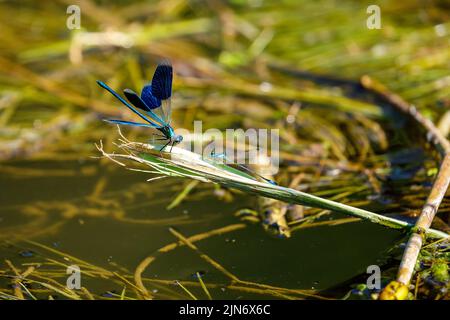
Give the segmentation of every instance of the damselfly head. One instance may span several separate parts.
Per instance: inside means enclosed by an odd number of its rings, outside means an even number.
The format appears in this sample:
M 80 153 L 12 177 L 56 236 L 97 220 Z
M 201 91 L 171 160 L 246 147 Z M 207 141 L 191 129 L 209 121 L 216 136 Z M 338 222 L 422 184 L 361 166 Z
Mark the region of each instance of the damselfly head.
M 173 140 L 174 144 L 178 144 L 182 142 L 183 140 L 183 136 L 181 135 L 175 135 L 173 138 Z

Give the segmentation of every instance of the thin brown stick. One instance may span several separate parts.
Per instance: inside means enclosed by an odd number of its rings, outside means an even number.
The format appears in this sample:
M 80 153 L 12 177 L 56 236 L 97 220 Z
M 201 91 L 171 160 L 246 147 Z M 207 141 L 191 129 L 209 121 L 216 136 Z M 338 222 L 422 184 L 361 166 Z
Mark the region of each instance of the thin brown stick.
M 364 88 L 374 93 L 397 109 L 409 115 L 426 130 L 428 139 L 438 148 L 442 155 L 450 153 L 450 143 L 437 127 L 435 126 L 433 122 L 425 117 L 417 110 L 415 106 L 406 101 L 398 95 L 392 92 L 381 83 L 367 75 L 366 75 L 361 78 L 361 83 Z
M 144 284 L 142 280 L 142 274 L 146 269 L 156 258 L 158 254 L 165 253 L 173 250 L 180 246 L 184 246 L 186 244 L 181 241 L 169 244 L 157 250 L 157 252 L 153 255 L 146 257 L 137 267 L 134 274 L 134 279 L 137 287 L 138 287 L 145 293 L 149 294 L 147 289 Z M 228 226 L 216 229 L 189 237 L 188 239 L 191 243 L 203 240 L 212 236 L 222 234 L 244 228 L 247 226 L 244 224 L 234 224 Z
M 239 279 L 238 277 L 229 271 L 218 262 L 204 253 L 187 238 L 179 232 L 171 228 L 170 227 L 169 231 L 182 242 L 188 247 L 195 252 L 204 260 L 212 266 L 231 280 L 231 285 L 239 284 L 254 287 L 265 289 L 270 291 L 274 290 L 279 291 L 289 291 L 306 296 L 319 298 L 320 299 L 325 298 L 309 292 L 304 290 L 281 288 L 270 285 L 258 283 L 253 282 Z
M 204 253 L 196 246 L 191 242 L 183 235 L 179 232 L 172 228 L 168 230 L 176 237 L 181 241 L 188 247 L 194 251 L 199 254 L 200 257 L 211 265 L 216 269 L 222 273 L 227 277 L 233 282 L 238 282 L 240 281 L 237 276 L 236 276 L 232 273 L 229 271 L 219 263 Z
M 87 288 L 83 287 L 81 287 L 81 291 L 84 293 L 87 298 L 87 299 L 91 300 L 95 300 L 94 296 L 91 293 Z
M 5 260 L 5 262 L 12 271 L 14 272 L 15 276 L 13 279 L 13 288 L 14 294 L 18 299 L 23 300 L 25 299 L 23 293 L 21 289 L 20 282 L 20 275 L 21 277 L 20 270 L 19 270 L 14 266 L 10 260 Z
M 401 111 L 409 115 L 426 130 L 427 136 L 440 152 L 443 157 L 443 160 L 440 169 L 427 200 L 417 221 L 405 249 L 400 265 L 396 280 L 399 289 L 409 284 L 411 280 L 416 262 L 424 240 L 423 236 L 430 226 L 444 197 L 450 182 L 450 143 L 442 132 L 436 127 L 432 121 L 426 118 L 412 105 L 407 102 L 398 95 L 390 91 L 382 84 L 373 79 L 368 76 L 361 77 L 361 84 L 367 89 L 373 92 Z M 386 297 L 390 300 L 391 296 L 382 293 L 380 297 Z
M 420 216 L 417 221 L 413 232 L 406 246 L 399 269 L 397 277 L 397 281 L 406 285 L 410 282 L 413 273 L 417 258 L 424 240 L 423 237 L 424 233 L 430 226 L 441 202 L 444 197 L 450 182 L 450 154 L 447 154 L 444 159 L 440 168 L 439 172 L 432 189 L 423 208 Z
M 285 295 L 285 299 L 287 294 L 291 295 L 308 296 L 316 298 L 322 300 L 334 300 L 334 299 L 306 293 L 306 290 L 300 290 L 292 289 L 277 287 L 272 287 L 272 289 L 249 287 L 245 285 L 241 285 L 209 283 L 205 283 L 205 286 L 209 288 L 225 288 L 231 290 L 253 293 L 264 295 L 271 295 L 275 297 L 280 297 L 280 295 Z M 143 281 L 153 284 L 173 285 L 173 280 L 151 279 L 147 278 L 143 278 Z M 200 282 L 186 281 L 178 281 L 185 286 L 197 287 L 201 287 Z M 297 299 L 299 297 L 294 297 Z

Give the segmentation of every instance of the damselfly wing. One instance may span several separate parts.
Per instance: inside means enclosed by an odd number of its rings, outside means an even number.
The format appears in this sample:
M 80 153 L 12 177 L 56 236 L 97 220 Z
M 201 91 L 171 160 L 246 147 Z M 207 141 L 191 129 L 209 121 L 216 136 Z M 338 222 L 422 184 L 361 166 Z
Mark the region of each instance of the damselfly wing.
M 103 82 L 97 81 L 100 86 L 104 88 L 147 123 L 139 123 L 127 121 L 111 119 L 105 120 L 108 122 L 123 125 L 146 127 L 150 127 L 159 130 L 162 134 L 163 139 L 158 140 L 167 140 L 167 143 L 161 148 L 161 152 L 168 144 L 174 145 L 180 143 L 184 138 L 180 135 L 176 135 L 171 125 L 171 102 L 172 88 L 173 70 L 170 62 L 164 61 L 157 66 L 152 81 L 143 88 L 140 96 L 129 88 L 123 91 L 128 102 L 112 89 Z M 142 110 L 142 112 L 136 109 Z

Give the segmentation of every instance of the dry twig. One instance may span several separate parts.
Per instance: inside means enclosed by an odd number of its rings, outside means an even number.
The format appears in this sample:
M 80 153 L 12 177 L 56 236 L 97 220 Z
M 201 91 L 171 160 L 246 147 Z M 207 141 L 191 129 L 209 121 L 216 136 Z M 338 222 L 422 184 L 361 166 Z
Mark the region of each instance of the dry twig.
M 411 280 L 416 262 L 423 243 L 425 234 L 430 226 L 445 195 L 450 182 L 450 143 L 432 121 L 426 118 L 412 105 L 407 102 L 398 95 L 388 90 L 385 86 L 368 76 L 364 76 L 361 80 L 362 85 L 367 89 L 373 92 L 401 111 L 409 115 L 426 130 L 428 139 L 437 147 L 443 157 L 443 159 L 440 169 L 427 200 L 413 229 L 403 255 L 398 272 L 396 281 L 391 282 L 383 291 L 380 296 L 380 299 L 406 299 L 407 294 L 397 295 L 396 292 L 402 292 L 407 293 L 406 289 Z

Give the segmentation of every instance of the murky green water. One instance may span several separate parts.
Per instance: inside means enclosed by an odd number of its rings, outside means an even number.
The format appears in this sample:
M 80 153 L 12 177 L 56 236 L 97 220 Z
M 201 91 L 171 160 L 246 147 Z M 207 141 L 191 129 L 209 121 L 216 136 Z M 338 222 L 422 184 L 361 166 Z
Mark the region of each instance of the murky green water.
M 110 165 L 100 166 L 95 159 L 81 162 L 24 162 L 7 164 L 17 168 L 21 166 L 38 170 L 49 170 L 63 176 L 32 177 L 27 174 L 1 174 L 0 184 L 3 191 L 0 195 L 2 205 L 0 216 L 2 228 L 11 232 L 2 235 L 3 241 L 17 236 L 28 238 L 99 266 L 113 269 L 120 266 L 132 272 L 143 259 L 165 245 L 176 240 L 167 228 L 173 226 L 185 236 L 189 236 L 240 222 L 234 215 L 235 210 L 252 206 L 254 200 L 249 197 L 238 195 L 232 203 L 226 203 L 212 194 L 195 198 L 197 192 L 170 212 L 165 209 L 176 194 L 172 190 L 185 182 L 176 178 L 146 183 L 143 175 Z M 399 240 L 399 233 L 367 222 L 358 222 L 334 226 L 328 226 L 297 230 L 290 239 L 282 239 L 271 236 L 258 224 L 249 223 L 246 228 L 197 242 L 200 249 L 242 280 L 296 289 L 312 289 L 321 290 L 336 286 L 364 272 L 368 265 L 382 263 L 385 257 L 385 251 Z M 186 247 L 181 247 L 160 256 L 142 275 L 149 278 L 172 280 L 195 280 L 195 273 L 200 271 L 206 283 L 228 284 L 228 279 L 200 257 L 198 253 Z M 45 256 L 45 250 L 32 249 L 34 254 L 23 256 L 28 245 L 19 241 L 20 248 L 3 245 L 0 249 L 2 257 L 10 260 L 18 265 L 27 262 L 39 261 L 39 252 Z M 214 298 L 263 298 L 268 296 L 236 291 L 213 289 Z M 88 279 L 81 284 L 100 294 L 112 290 L 120 293 L 121 287 Z M 96 200 L 91 200 L 92 191 L 97 181 L 107 176 L 107 186 Z M 117 208 L 120 204 L 125 209 L 119 215 Z M 131 196 L 126 194 L 133 190 L 142 190 Z M 29 209 L 41 207 L 40 214 Z M 52 233 L 47 229 L 59 223 Z M 175 288 L 180 294 L 185 295 L 181 289 Z M 172 221 L 164 222 L 165 219 L 179 219 Z M 344 286 L 340 294 L 349 288 Z M 47 207 L 43 203 L 52 204 Z

